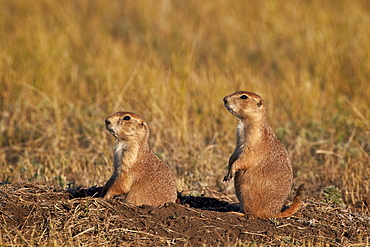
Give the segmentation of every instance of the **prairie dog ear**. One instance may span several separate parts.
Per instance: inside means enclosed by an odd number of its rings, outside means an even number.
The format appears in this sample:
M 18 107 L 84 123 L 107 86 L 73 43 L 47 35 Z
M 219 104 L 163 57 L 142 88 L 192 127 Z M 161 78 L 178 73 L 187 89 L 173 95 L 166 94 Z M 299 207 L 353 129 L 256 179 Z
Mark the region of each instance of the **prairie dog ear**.
M 145 124 L 143 120 L 140 120 L 139 126 L 142 128 L 144 128 Z
M 259 102 L 257 104 L 258 107 L 261 107 L 263 104 L 262 100 L 259 100 Z

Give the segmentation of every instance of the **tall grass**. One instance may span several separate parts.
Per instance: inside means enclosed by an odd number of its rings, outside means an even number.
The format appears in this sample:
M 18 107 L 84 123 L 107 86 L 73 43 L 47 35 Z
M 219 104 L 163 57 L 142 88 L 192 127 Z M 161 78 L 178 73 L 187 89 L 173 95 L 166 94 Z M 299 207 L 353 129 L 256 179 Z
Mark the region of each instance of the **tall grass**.
M 269 122 L 289 150 L 294 162 L 295 185 L 305 181 L 309 195 L 317 195 L 325 186 L 334 185 L 341 189 L 346 203 L 364 206 L 370 192 L 370 140 L 370 41 L 370 4 L 367 0 L 357 1 L 168 1 L 55 1 L 0 0 L 0 122 L 0 180 L 4 182 L 29 181 L 63 186 L 72 182 L 84 186 L 102 185 L 111 175 L 114 140 L 104 129 L 104 118 L 117 111 L 133 111 L 143 116 L 151 127 L 151 143 L 154 150 L 177 174 L 179 190 L 211 188 L 233 195 L 233 185 L 220 182 L 226 171 L 227 161 L 234 148 L 236 119 L 224 109 L 221 98 L 237 90 L 246 90 L 258 93 L 267 101 Z

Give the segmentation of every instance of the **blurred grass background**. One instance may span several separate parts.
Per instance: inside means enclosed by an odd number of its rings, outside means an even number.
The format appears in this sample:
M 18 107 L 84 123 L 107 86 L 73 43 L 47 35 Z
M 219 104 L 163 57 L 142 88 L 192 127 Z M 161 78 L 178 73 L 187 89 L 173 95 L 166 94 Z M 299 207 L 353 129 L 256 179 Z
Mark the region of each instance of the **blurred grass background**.
M 171 1 L 167 0 L 151 1 L 114 1 L 0 0 L 0 180 L 4 183 L 29 182 L 65 186 L 69 183 L 87 186 L 102 186 L 111 174 L 115 140 L 105 129 L 104 118 L 117 111 L 133 111 L 144 117 L 150 125 L 152 149 L 169 165 L 176 175 L 179 190 L 201 190 L 208 187 L 233 196 L 233 183 L 222 183 L 229 157 L 235 146 L 236 119 L 224 109 L 221 98 L 239 89 L 259 93 L 267 102 L 269 123 L 289 150 L 294 163 L 295 187 L 304 182 L 309 196 L 319 196 L 325 186 L 335 185 L 343 192 L 344 202 L 366 210 L 370 202 L 370 96 L 370 2 L 365 0 L 259 1 Z

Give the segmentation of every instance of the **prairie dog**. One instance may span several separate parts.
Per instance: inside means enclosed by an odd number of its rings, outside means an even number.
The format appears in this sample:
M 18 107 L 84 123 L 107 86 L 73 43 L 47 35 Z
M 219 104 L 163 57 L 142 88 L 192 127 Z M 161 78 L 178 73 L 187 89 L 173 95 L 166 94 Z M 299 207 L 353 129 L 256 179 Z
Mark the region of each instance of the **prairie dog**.
M 114 170 L 113 174 L 104 187 L 101 195 L 107 200 L 117 195 L 124 195 L 126 202 L 138 205 L 150 205 L 157 206 L 162 205 L 168 202 L 175 202 L 177 198 L 177 191 L 175 177 L 168 166 L 161 161 L 153 152 L 149 144 L 149 129 L 148 125 L 143 118 L 136 114 L 129 112 L 118 112 L 105 119 L 106 129 L 117 139 L 114 155 Z
M 267 120 L 265 102 L 260 96 L 254 93 L 243 91 L 239 91 L 223 98 L 224 105 L 230 113 L 236 116 L 239 120 L 237 127 L 237 138 L 236 147 L 229 160 L 228 172 L 223 181 L 229 181 L 235 172 L 235 178 L 234 183 L 236 194 L 240 202 L 241 210 L 254 216 L 260 218 L 275 218 L 288 217 L 298 211 L 302 204 L 301 192 L 303 188 L 302 184 L 298 190 L 293 203 L 289 208 L 282 212 L 281 211 L 287 198 L 291 191 L 293 176 L 291 161 L 287 151 L 268 124 Z

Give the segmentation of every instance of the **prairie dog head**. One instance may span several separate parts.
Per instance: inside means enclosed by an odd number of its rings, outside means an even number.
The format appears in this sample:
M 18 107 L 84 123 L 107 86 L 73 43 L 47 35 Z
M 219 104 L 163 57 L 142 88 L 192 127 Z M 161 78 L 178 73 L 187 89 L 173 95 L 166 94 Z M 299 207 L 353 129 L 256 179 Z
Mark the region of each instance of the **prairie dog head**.
M 265 117 L 266 114 L 265 103 L 262 98 L 258 95 L 254 93 L 245 91 L 238 91 L 223 98 L 224 105 L 230 113 L 231 113 L 241 120 L 260 120 Z
M 148 139 L 149 133 L 149 128 L 147 124 L 143 118 L 138 115 L 134 113 L 128 112 L 119 112 L 107 117 L 105 120 L 106 127 L 109 132 L 120 142 L 127 142 L 134 141 L 139 142 Z

